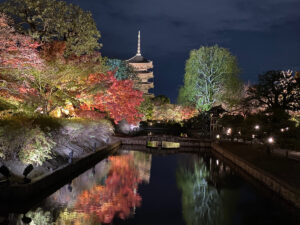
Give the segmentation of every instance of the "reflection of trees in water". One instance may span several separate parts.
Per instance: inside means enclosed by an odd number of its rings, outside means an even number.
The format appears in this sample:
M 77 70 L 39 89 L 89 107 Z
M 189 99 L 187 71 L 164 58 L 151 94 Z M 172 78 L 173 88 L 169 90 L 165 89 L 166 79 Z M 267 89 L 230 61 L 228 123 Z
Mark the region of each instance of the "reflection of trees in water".
M 134 158 L 134 163 L 136 168 L 138 169 L 139 177 L 142 181 L 148 184 L 150 181 L 150 177 L 152 158 L 152 154 L 148 154 L 141 152 L 135 151 L 131 151 L 130 154 L 132 154 Z
M 77 211 L 85 213 L 88 218 L 91 215 L 96 215 L 99 222 L 111 223 L 115 216 L 124 219 L 130 215 L 133 208 L 140 205 L 141 198 L 136 191 L 140 181 L 137 170 L 134 166 L 133 155 L 123 155 L 121 156 L 108 157 L 111 164 L 110 170 L 105 185 L 96 185 L 92 188 L 81 193 L 78 197 L 75 207 Z
M 133 212 L 141 203 L 141 197 L 137 192 L 138 186 L 142 181 L 149 182 L 152 156 L 148 154 L 137 152 L 130 152 L 123 155 L 110 157 L 96 165 L 96 167 L 87 171 L 73 180 L 70 184 L 66 185 L 52 195 L 48 197 L 44 204 L 40 207 L 30 211 L 26 215 L 32 219 L 31 225 L 52 225 L 56 224 L 65 225 L 74 225 L 78 224 L 87 225 L 93 225 L 103 223 L 111 223 L 115 216 L 124 219 L 130 216 Z M 21 215 L 15 215 L 10 220 L 17 221 L 13 224 L 21 225 Z
M 221 199 L 216 189 L 212 186 L 208 185 L 207 179 L 209 176 L 209 172 L 206 168 L 202 158 L 194 163 L 193 169 L 189 170 L 182 167 L 177 172 L 177 183 L 179 188 L 182 192 L 182 201 L 183 215 L 185 220 L 188 225 L 199 225 L 197 224 L 206 225 L 204 224 L 211 225 L 218 224 L 220 219 L 221 209 Z

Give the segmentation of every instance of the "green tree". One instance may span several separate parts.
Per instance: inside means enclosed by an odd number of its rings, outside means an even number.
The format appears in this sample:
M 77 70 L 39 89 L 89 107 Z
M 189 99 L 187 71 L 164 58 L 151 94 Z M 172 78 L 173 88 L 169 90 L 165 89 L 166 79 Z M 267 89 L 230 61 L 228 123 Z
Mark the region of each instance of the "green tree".
M 128 79 L 133 80 L 137 78 L 136 74 L 131 66 L 125 61 L 124 61 L 117 59 L 108 59 L 107 62 L 107 66 L 108 66 L 110 71 L 116 71 L 115 73 L 115 77 L 119 80 L 123 80 Z
M 184 81 L 184 86 L 180 88 L 178 102 L 182 104 L 192 105 L 203 111 L 208 111 L 213 106 L 222 102 L 232 104 L 238 100 L 239 93 L 241 90 L 241 82 L 238 76 L 239 70 L 236 59 L 227 49 L 219 47 L 217 45 L 209 47 L 203 46 L 197 50 L 193 50 L 190 52 L 190 56 L 186 63 Z
M 143 114 L 143 120 L 152 120 L 154 107 L 152 100 L 152 98 L 150 97 L 144 97 L 144 101 L 141 104 L 139 108 L 139 112 Z
M 65 41 L 67 47 L 64 55 L 77 55 L 88 54 L 92 52 L 96 49 L 100 49 L 101 45 L 98 41 L 100 34 L 92 17 L 92 14 L 83 10 L 78 6 L 66 3 L 65 1 L 49 0 L 8 0 L 1 4 L 1 11 L 11 16 L 14 20 L 17 31 L 18 31 L 24 34 L 28 34 L 36 40 L 44 42 L 50 42 L 54 40 L 58 40 Z

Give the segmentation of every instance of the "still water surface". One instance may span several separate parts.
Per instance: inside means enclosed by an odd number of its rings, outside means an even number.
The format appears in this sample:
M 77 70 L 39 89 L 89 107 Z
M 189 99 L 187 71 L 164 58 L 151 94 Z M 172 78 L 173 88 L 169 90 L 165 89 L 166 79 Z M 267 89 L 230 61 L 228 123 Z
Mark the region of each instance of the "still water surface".
M 26 217 L 31 218 L 31 225 L 90 225 L 103 224 L 154 225 L 241 225 L 280 224 L 285 225 L 298 224 L 294 215 L 284 206 L 266 196 L 259 190 L 240 177 L 228 166 L 221 161 L 208 155 L 186 154 L 156 155 L 135 151 L 121 151 L 119 155 L 110 157 L 100 162 L 93 168 L 82 174 L 47 198 L 37 206 L 26 213 Z M 8 215 L 8 223 L 21 225 L 23 215 L 12 214 Z

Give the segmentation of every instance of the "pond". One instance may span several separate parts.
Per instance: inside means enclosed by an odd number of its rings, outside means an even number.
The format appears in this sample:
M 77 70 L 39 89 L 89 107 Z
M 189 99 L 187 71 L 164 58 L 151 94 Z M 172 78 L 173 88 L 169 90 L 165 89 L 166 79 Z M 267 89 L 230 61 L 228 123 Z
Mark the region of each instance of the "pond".
M 41 225 L 51 224 L 66 225 L 124 224 L 137 225 L 159 224 L 164 225 L 170 224 L 175 225 L 226 225 L 295 224 L 299 224 L 295 211 L 264 194 L 264 192 L 239 176 L 234 168 L 230 167 L 220 160 L 207 153 L 199 154 L 186 153 L 182 154 L 152 154 L 144 152 L 122 150 L 117 155 L 108 157 L 61 188 L 38 204 L 24 215 L 11 213 L 1 217 L 2 224 L 25 224 L 26 220 L 28 224 Z

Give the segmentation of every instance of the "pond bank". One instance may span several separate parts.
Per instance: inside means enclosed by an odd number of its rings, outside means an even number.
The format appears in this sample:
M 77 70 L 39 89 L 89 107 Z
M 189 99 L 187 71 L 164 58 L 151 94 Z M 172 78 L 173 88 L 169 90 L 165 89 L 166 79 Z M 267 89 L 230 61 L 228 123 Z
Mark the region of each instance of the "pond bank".
M 33 206 L 35 202 L 39 202 L 42 198 L 47 196 L 76 177 L 87 169 L 92 167 L 96 164 L 101 160 L 114 153 L 115 153 L 122 143 L 118 141 L 109 145 L 99 148 L 94 152 L 86 155 L 84 158 L 76 159 L 71 163 L 60 167 L 51 173 L 45 174 L 40 177 L 33 179 L 31 183 L 25 184 L 21 184 L 3 185 L 0 187 L 0 207 L 1 211 L 8 211 L 16 204 L 21 208 L 29 208 Z M 36 193 L 39 193 L 38 199 L 34 199 L 37 197 Z M 30 206 L 27 206 L 28 202 L 30 202 Z M 3 205 L 1 203 L 5 204 Z
M 288 159 L 283 158 L 275 155 L 269 155 L 266 153 L 257 150 L 250 145 L 238 143 L 212 143 L 213 152 L 215 151 L 241 168 L 249 174 L 264 184 L 273 191 L 296 207 L 300 209 L 300 179 L 299 175 L 300 167 L 300 163 L 296 161 Z

